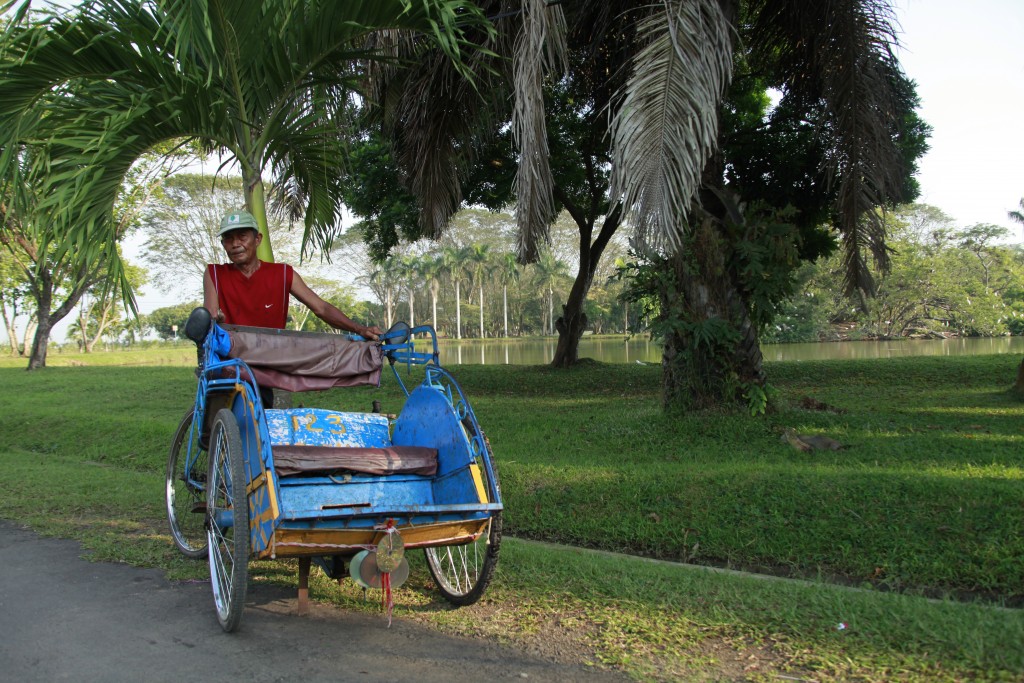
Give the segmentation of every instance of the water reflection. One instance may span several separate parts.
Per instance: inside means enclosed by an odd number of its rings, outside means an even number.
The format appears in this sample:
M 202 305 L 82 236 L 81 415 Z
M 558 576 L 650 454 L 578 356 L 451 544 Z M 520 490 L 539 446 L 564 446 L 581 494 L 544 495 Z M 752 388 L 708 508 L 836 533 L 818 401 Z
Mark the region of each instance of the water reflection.
M 762 347 L 764 359 L 769 362 L 774 361 L 893 358 L 901 356 L 942 356 L 996 354 L 1024 354 L 1024 337 L 983 338 L 928 340 L 867 341 L 766 345 Z M 517 339 L 480 341 L 447 339 L 439 340 L 441 365 L 482 364 L 538 365 L 550 363 L 556 350 L 557 338 L 523 340 Z M 579 356 L 609 363 L 660 363 L 661 346 L 646 339 L 632 339 L 627 342 L 620 338 L 585 338 L 579 344 Z

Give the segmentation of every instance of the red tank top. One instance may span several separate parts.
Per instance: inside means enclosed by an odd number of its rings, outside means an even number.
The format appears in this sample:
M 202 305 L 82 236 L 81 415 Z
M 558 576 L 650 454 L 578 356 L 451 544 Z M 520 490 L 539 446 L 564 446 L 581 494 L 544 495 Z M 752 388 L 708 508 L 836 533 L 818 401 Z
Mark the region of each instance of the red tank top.
M 230 324 L 284 329 L 287 321 L 289 296 L 294 272 L 290 265 L 260 261 L 260 267 L 248 278 L 232 264 L 209 264 L 208 269 L 216 290 L 220 309 L 224 315 L 224 322 Z

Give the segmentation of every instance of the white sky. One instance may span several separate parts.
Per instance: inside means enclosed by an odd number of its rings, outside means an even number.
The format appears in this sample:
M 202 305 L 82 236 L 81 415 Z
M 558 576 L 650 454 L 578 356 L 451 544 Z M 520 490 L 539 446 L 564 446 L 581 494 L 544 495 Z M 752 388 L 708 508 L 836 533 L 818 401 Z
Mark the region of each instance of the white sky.
M 969 2 L 946 0 L 895 0 L 896 15 L 902 29 L 898 54 L 906 75 L 915 81 L 922 104 L 920 115 L 932 126 L 931 149 L 919 162 L 920 202 L 934 205 L 953 217 L 960 227 L 986 222 L 1010 228 L 1014 241 L 1021 241 L 1022 227 L 1008 220 L 1007 211 L 1017 210 L 1024 195 L 1024 3 L 1020 0 L 976 0 Z

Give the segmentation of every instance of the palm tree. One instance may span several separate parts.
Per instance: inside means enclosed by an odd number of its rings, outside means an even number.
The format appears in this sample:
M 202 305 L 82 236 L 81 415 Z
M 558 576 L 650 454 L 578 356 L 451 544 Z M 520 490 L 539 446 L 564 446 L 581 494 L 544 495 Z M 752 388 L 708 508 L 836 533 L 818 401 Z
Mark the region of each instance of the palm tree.
M 415 327 L 415 295 L 417 287 L 423 276 L 424 258 L 413 255 L 408 255 L 401 258 L 400 265 L 402 271 L 401 276 L 406 285 L 408 297 L 409 318 L 408 323 L 410 327 Z
M 472 280 L 478 288 L 479 296 L 479 331 L 481 340 L 485 337 L 484 324 L 484 283 L 492 259 L 489 250 L 489 245 L 483 244 L 472 244 L 470 248 L 468 260 L 469 270 Z
M 456 338 L 461 340 L 461 300 L 460 285 L 466 274 L 471 252 L 471 247 L 445 247 L 442 252 L 442 258 L 446 272 L 454 285 L 456 309 Z
M 547 293 L 548 314 L 545 332 L 549 334 L 554 334 L 554 310 L 553 299 L 555 287 L 567 278 L 569 274 L 569 267 L 565 262 L 561 261 L 549 250 L 541 252 L 539 258 L 533 265 L 534 272 L 533 281 L 535 286 L 539 287 L 542 291 Z
M 520 274 L 515 254 L 509 252 L 501 255 L 498 260 L 498 273 L 503 289 L 503 321 L 504 337 L 509 338 L 508 325 L 508 284 L 519 281 Z
M 509 118 L 519 157 L 517 191 L 520 255 L 527 263 L 538 258 L 554 209 L 556 185 L 552 177 L 544 105 L 546 77 L 562 83 L 565 48 L 595 59 L 572 61 L 571 70 L 594 68 L 594 99 L 608 105 L 611 147 L 610 199 L 622 205 L 622 221 L 634 226 L 636 242 L 669 263 L 692 256 L 700 246 L 698 273 L 668 272 L 669 276 L 682 278 L 681 303 L 698 322 L 724 317 L 740 339 L 730 356 L 744 382 L 764 383 L 756 326 L 750 323 L 746 300 L 730 277 L 714 278 L 729 238 L 725 224 L 730 201 L 723 201 L 718 115 L 736 60 L 750 64 L 765 83 L 781 87 L 797 106 L 816 108 L 824 175 L 818 182 L 836 188 L 833 211 L 845 251 L 847 293 L 871 293 L 870 260 L 883 267 L 888 263 L 884 228 L 872 209 L 902 198 L 908 166 L 899 146 L 900 117 L 908 110 L 899 90 L 906 85 L 892 51 L 895 41 L 891 5 L 887 0 L 842 0 L 820 3 L 799 3 L 788 0 L 666 0 L 654 4 L 640 0 L 614 0 L 598 3 L 547 3 L 542 0 L 519 0 L 519 14 L 507 10 L 510 3 L 480 0 L 486 11 L 501 16 L 493 51 L 513 57 L 503 79 L 486 80 L 488 102 L 502 101 L 513 83 Z M 432 99 L 426 109 L 435 116 L 415 118 L 398 111 L 393 120 L 402 124 L 401 148 L 431 234 L 438 232 L 459 202 L 458 163 L 437 163 L 454 158 L 480 130 L 471 123 L 489 120 L 476 112 L 487 108 L 453 89 L 433 93 L 424 85 L 439 77 L 423 62 L 408 79 L 416 93 Z M 437 156 L 423 164 L 422 150 L 432 144 Z M 449 116 L 458 97 L 466 99 L 458 117 Z
M 73 9 L 18 14 L 4 35 L 0 68 L 0 184 L 17 183 L 20 176 L 14 146 L 23 142 L 40 151 L 29 174 L 42 179 L 46 201 L 37 213 L 65 226 L 58 249 L 86 246 L 78 256 L 86 260 L 115 237 L 107 217 L 123 178 L 135 159 L 161 141 L 195 138 L 239 167 L 243 177 L 246 208 L 254 214 L 265 236 L 259 256 L 271 260 L 263 173 L 271 173 L 283 196 L 305 217 L 305 245 L 324 248 L 330 244 L 340 210 L 343 145 L 337 129 L 345 124 L 344 110 L 363 77 L 355 62 L 385 56 L 367 46 L 367 39 L 378 29 L 401 29 L 421 37 L 455 61 L 471 51 L 464 30 L 490 31 L 480 12 L 466 0 L 369 0 L 348 2 L 296 0 L 211 0 L 202 4 L 186 0 L 93 0 Z
M 443 256 L 439 255 L 432 257 L 425 256 L 422 265 L 422 274 L 427 282 L 431 292 L 432 314 L 432 325 L 437 330 L 437 303 L 440 292 L 441 282 L 441 278 L 444 272 L 444 263 Z
M 400 284 L 402 268 L 400 257 L 390 257 L 381 264 L 377 264 L 370 273 L 358 279 L 370 289 L 385 308 L 386 326 L 390 328 L 394 321 L 395 296 Z
M 1019 201 L 1020 210 L 1010 211 L 1008 212 L 1008 216 L 1011 220 L 1024 226 L 1024 197 Z

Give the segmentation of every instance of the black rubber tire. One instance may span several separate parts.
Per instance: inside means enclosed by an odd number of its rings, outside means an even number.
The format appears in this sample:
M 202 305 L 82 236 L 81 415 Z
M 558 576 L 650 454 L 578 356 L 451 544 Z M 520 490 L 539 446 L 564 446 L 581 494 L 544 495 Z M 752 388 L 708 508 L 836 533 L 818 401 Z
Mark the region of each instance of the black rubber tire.
M 239 625 L 246 597 L 249 550 L 249 530 L 244 457 L 239 429 L 234 413 L 227 409 L 221 409 L 214 419 L 210 439 L 210 463 L 207 492 L 208 537 L 210 574 L 218 620 L 224 632 L 231 632 Z M 231 524 L 218 524 L 218 518 Z
M 208 474 L 208 453 L 200 447 L 198 430 L 192 431 L 194 409 L 190 409 L 183 417 L 172 441 L 168 459 L 165 483 L 166 510 L 170 529 L 175 545 L 181 553 L 190 558 L 199 559 L 207 556 L 207 540 L 205 506 L 205 485 Z

